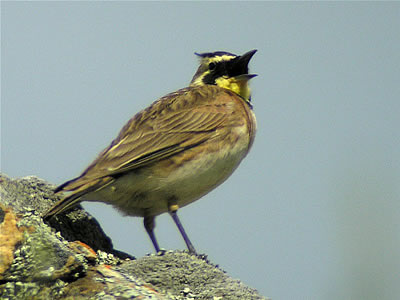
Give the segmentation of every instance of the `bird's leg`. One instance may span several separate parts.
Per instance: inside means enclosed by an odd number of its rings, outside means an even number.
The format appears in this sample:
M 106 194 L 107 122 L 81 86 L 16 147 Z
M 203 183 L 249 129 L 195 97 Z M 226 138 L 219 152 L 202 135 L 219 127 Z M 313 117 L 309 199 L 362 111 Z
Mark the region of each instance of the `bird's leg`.
M 179 206 L 176 204 L 171 204 L 173 205 L 169 205 L 169 213 L 177 226 L 185 242 L 190 253 L 196 254 L 196 251 L 190 240 L 185 231 L 179 219 L 177 213 L 178 208 L 179 210 Z
M 144 225 L 145 228 L 152 242 L 156 252 L 157 254 L 160 250 L 160 249 L 154 233 L 155 223 L 155 217 L 153 216 L 145 216 L 143 221 Z

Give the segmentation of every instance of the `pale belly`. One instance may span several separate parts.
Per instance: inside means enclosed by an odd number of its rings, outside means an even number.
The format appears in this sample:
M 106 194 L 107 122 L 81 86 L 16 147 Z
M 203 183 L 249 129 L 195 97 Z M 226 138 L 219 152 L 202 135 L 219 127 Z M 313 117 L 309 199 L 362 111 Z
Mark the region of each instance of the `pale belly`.
M 211 153 L 207 155 L 198 155 L 192 160 L 185 163 L 169 172 L 167 176 L 160 176 L 156 169 L 161 166 L 157 163 L 151 166 L 133 171 L 119 178 L 99 191 L 88 194 L 81 200 L 92 201 L 99 201 L 111 204 L 125 215 L 136 216 L 155 216 L 168 211 L 168 206 L 172 202 L 182 207 L 198 199 L 209 192 L 222 183 L 229 177 L 238 166 L 249 150 L 249 140 L 248 135 L 243 134 L 236 144 L 230 147 L 226 147 L 216 152 Z

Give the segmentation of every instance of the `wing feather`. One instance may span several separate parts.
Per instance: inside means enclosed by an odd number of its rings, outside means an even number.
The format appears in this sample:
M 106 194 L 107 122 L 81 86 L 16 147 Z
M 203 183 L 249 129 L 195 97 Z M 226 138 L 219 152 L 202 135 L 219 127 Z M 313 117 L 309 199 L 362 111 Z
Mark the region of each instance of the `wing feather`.
M 237 108 L 232 101 L 232 97 L 237 96 L 217 87 L 183 89 L 175 93 L 165 96 L 132 118 L 124 127 L 116 138 L 79 177 L 63 186 L 62 190 L 81 190 L 82 186 L 90 187 L 92 182 L 98 182 L 98 179 L 109 176 L 113 176 L 136 169 L 169 157 L 198 145 L 218 135 L 218 129 L 234 125 L 235 120 L 243 120 L 239 118 L 230 118 Z

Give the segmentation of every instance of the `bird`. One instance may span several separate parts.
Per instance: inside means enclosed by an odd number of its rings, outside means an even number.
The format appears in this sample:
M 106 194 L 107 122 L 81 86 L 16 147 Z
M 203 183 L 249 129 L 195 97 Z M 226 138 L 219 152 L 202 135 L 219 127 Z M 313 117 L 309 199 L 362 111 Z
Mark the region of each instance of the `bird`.
M 118 135 L 79 176 L 58 186 L 53 192 L 61 195 L 61 199 L 45 212 L 43 218 L 47 220 L 60 213 L 68 210 L 83 201 L 94 201 L 110 204 L 124 215 L 142 217 L 144 226 L 157 254 L 160 248 L 154 232 L 156 216 L 168 212 L 171 216 L 181 234 L 189 252 L 197 254 L 177 214 L 178 209 L 197 200 L 221 184 L 231 175 L 251 149 L 256 133 L 256 120 L 251 100 L 249 80 L 258 75 L 249 73 L 249 62 L 257 50 L 251 50 L 242 55 L 237 55 L 223 51 L 195 53 L 199 58 L 199 66 L 188 86 L 160 98 L 131 118 L 121 130 Z

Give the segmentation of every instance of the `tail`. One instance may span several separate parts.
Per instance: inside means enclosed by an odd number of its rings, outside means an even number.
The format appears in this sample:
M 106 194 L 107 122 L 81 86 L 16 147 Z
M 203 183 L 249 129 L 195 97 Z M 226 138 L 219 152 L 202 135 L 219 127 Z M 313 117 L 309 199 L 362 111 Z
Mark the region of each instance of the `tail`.
M 66 182 L 55 189 L 54 193 L 65 192 L 71 192 L 71 194 L 63 198 L 54 204 L 43 216 L 44 220 L 48 220 L 54 216 L 73 207 L 77 205 L 82 201 L 81 197 L 88 193 L 98 190 L 102 188 L 114 180 L 110 177 L 99 178 L 94 180 L 89 180 L 79 177 Z
M 54 216 L 75 206 L 79 204 L 80 202 L 79 197 L 82 195 L 71 195 L 70 197 L 66 197 L 60 200 L 53 205 L 43 216 L 43 220 L 48 220 Z

